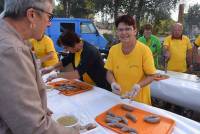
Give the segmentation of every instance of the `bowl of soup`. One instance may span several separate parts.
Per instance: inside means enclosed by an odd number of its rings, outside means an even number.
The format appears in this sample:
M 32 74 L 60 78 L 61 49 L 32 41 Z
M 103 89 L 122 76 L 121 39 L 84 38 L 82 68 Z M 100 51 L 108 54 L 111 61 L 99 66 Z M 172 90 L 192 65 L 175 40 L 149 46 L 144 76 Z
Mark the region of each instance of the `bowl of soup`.
M 79 125 L 79 123 L 78 118 L 73 115 L 62 115 L 64 116 L 60 116 L 59 119 L 58 117 L 56 121 L 60 124 L 66 127 L 75 127 Z

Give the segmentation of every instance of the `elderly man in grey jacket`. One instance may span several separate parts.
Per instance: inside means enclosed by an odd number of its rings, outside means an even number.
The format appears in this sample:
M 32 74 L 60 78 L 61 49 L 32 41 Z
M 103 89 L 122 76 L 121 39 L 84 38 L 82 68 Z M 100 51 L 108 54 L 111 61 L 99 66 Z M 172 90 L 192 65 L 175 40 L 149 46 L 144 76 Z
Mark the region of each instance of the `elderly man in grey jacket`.
M 0 134 L 79 134 L 78 130 L 74 128 L 66 128 L 61 126 L 51 119 L 51 117 L 48 113 L 46 98 L 45 88 L 40 76 L 38 72 L 37 66 L 34 58 L 29 47 L 26 42 L 27 39 L 32 38 L 39 39 L 44 33 L 46 27 L 50 25 L 50 22 L 52 18 L 53 0 L 4 0 L 5 4 L 3 13 L 1 14 L 0 23 L 0 86 Z

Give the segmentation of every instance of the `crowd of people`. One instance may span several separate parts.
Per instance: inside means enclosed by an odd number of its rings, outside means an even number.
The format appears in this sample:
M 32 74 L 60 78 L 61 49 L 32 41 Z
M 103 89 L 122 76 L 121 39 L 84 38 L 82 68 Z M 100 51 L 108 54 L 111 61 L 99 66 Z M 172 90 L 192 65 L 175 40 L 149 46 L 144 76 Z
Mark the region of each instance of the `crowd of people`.
M 132 16 L 126 15 L 119 16 L 115 21 L 116 33 L 120 42 L 110 48 L 107 60 L 104 62 L 98 49 L 89 43 L 80 38 L 77 34 L 71 31 L 65 31 L 59 36 L 58 43 L 69 54 L 59 61 L 53 42 L 45 33 L 46 27 L 50 26 L 53 15 L 53 0 L 21 0 L 20 2 L 16 0 L 6 0 L 4 10 L 1 14 L 0 23 L 0 61 L 1 65 L 0 72 L 0 83 L 1 87 L 0 94 L 0 134 L 28 134 L 32 133 L 43 134 L 79 134 L 79 128 L 66 128 L 56 123 L 51 117 L 52 112 L 47 106 L 45 85 L 41 79 L 41 75 L 48 73 L 54 70 L 59 70 L 71 63 L 74 66 L 72 71 L 56 73 L 48 78 L 51 79 L 60 77 L 70 79 L 79 79 L 86 82 L 108 90 L 120 96 L 127 96 L 132 100 L 151 105 L 150 83 L 153 81 L 156 75 L 156 70 L 159 66 L 158 60 L 162 50 L 162 46 L 159 38 L 152 34 L 152 24 L 145 24 L 143 36 L 138 39 L 136 38 L 137 30 L 136 21 Z M 193 69 L 192 50 L 192 45 L 188 37 L 183 34 L 183 26 L 179 23 L 175 23 L 172 27 L 171 35 L 165 38 L 163 45 L 167 64 L 167 70 L 179 72 L 191 72 Z M 196 51 L 200 44 L 200 37 L 199 35 L 194 44 Z M 37 65 L 40 61 L 40 66 Z

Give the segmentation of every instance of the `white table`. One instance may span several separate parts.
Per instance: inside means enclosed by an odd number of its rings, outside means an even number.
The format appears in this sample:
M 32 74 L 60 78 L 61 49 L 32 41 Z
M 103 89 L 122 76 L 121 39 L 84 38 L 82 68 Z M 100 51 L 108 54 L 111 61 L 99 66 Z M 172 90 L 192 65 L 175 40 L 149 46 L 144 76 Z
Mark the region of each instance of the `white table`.
M 94 122 L 95 117 L 106 110 L 119 103 L 127 103 L 128 105 L 128 101 L 120 99 L 120 97 L 112 93 L 100 88 L 95 87 L 93 90 L 72 96 L 65 96 L 60 94 L 55 90 L 47 92 L 48 102 L 48 106 L 54 113 L 52 118 L 56 118 L 63 113 L 73 113 L 78 116 L 78 118 L 82 120 L 84 123 L 89 122 Z M 200 134 L 200 123 L 198 123 L 189 119 L 180 116 L 167 111 L 150 106 L 143 104 L 135 102 L 132 102 L 131 105 L 138 108 L 160 115 L 171 118 L 171 119 L 175 120 L 176 124 L 175 128 L 174 129 L 173 134 Z M 112 131 L 99 125 L 96 129 L 86 132 L 89 134 L 114 134 L 116 133 Z
M 166 73 L 171 77 L 168 79 L 159 81 L 155 81 L 151 83 L 151 95 L 154 97 L 159 98 L 165 101 L 170 102 L 174 104 L 188 108 L 189 108 L 196 111 L 200 111 L 200 79 L 193 75 L 182 73 L 180 73 L 169 71 Z M 165 72 L 161 71 L 157 71 L 162 74 Z

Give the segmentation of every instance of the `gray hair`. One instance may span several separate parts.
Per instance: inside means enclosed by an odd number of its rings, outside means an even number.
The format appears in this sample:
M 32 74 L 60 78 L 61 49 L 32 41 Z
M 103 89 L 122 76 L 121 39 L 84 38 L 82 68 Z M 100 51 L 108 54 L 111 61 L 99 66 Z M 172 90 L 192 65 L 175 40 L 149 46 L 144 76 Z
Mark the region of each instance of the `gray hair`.
M 31 8 L 32 7 L 41 8 L 39 9 L 44 9 L 46 5 L 47 1 L 48 2 L 53 5 L 54 5 L 54 0 L 5 0 L 4 5 L 4 10 L 0 16 L 6 17 L 15 18 L 15 19 L 24 17 L 26 14 L 27 9 Z

